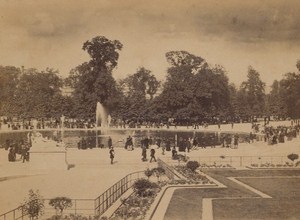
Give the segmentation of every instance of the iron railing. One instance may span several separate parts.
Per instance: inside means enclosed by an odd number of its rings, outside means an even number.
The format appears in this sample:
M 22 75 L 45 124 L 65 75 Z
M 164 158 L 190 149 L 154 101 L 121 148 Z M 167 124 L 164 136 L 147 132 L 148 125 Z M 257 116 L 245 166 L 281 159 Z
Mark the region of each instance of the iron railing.
M 143 175 L 144 177 L 144 171 L 139 171 L 137 172 L 131 173 L 127 175 L 123 178 L 117 182 L 98 197 L 95 200 L 95 216 L 100 216 L 117 200 L 130 188 L 132 187 L 134 181 L 141 178 Z
M 72 206 L 64 210 L 64 214 L 77 214 L 87 216 L 99 216 L 101 215 L 112 206 L 112 204 L 124 194 L 128 189 L 132 187 L 134 181 L 143 177 L 144 177 L 144 171 L 137 171 L 139 172 L 134 172 L 127 175 L 109 188 L 103 193 L 95 199 L 72 199 Z M 25 211 L 24 204 L 12 210 L 0 215 L 0 220 L 16 220 L 20 219 L 25 220 L 29 219 L 28 215 Z M 44 203 L 44 216 L 50 216 L 57 214 L 54 208 L 51 206 L 49 204 L 50 199 L 43 199 Z
M 163 168 L 165 171 L 165 175 L 171 180 L 180 179 L 182 178 L 178 175 L 176 173 L 175 169 L 171 166 L 170 166 L 166 163 L 160 159 L 159 158 L 157 159 L 158 167 L 159 167 Z
M 283 165 L 287 163 L 288 162 L 292 162 L 286 157 L 288 156 L 229 156 L 223 155 L 225 156 L 189 156 L 189 160 L 192 161 L 197 161 L 202 165 L 206 164 L 207 165 L 229 165 L 233 167 L 242 167 L 249 166 L 253 164 L 255 164 L 259 165 L 268 163 L 274 165 L 279 165 L 277 164 Z M 184 163 L 183 161 L 173 160 L 169 157 L 166 161 L 166 162 L 171 165 L 179 165 Z

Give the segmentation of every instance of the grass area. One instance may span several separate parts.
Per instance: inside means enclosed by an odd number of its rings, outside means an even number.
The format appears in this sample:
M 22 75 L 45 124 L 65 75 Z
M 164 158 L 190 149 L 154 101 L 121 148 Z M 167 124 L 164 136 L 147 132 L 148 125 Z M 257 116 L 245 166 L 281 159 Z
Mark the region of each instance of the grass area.
M 275 170 L 276 169 L 272 170 L 228 170 L 224 169 L 226 170 L 211 170 L 203 171 L 206 173 L 217 178 L 220 177 L 238 177 L 242 176 L 247 177 L 256 177 L 275 176 L 300 176 L 300 170 Z
M 201 193 L 201 189 L 200 191 L 196 189 L 179 189 L 174 191 L 174 193 L 168 207 L 167 211 L 165 215 L 164 220 L 178 220 L 182 219 L 191 220 L 197 220 L 200 218 L 198 217 L 202 215 L 202 198 Z
M 300 206 L 300 178 L 291 178 L 294 176 L 300 176 L 300 170 L 212 170 L 205 172 L 227 186 L 229 188 L 224 188 L 216 189 L 212 188 L 208 189 L 193 188 L 179 189 L 175 191 L 167 209 L 164 219 L 168 220 L 175 219 L 201 219 L 202 213 L 202 198 L 221 198 L 213 200 L 214 219 L 226 220 L 237 219 L 245 220 L 260 219 L 265 219 L 269 220 L 276 219 L 300 219 L 300 209 L 295 208 Z M 240 185 L 231 181 L 226 177 L 243 177 L 237 179 L 273 197 L 272 199 L 253 198 L 259 196 Z M 268 177 L 266 178 L 246 178 L 248 177 Z M 223 199 L 232 197 L 234 199 Z M 281 178 L 276 178 L 276 176 L 281 176 Z M 288 175 L 290 178 L 283 177 Z
M 234 199 L 230 200 L 214 200 L 213 202 L 214 220 L 261 220 L 279 220 L 288 219 L 293 220 L 300 219 L 300 210 L 294 207 L 300 207 L 300 202 L 296 199 L 289 200 L 275 199 Z
M 165 215 L 164 220 L 183 219 L 187 219 L 191 220 L 196 219 L 198 220 L 201 219 L 202 213 L 202 198 L 213 198 L 236 197 L 246 197 L 257 196 L 257 195 L 245 189 L 241 189 L 238 187 L 229 187 L 227 188 L 218 188 L 220 189 L 212 188 L 201 189 L 199 188 L 187 188 L 179 189 L 175 190 L 168 207 Z
M 287 199 L 291 200 L 296 199 L 300 199 L 300 178 L 279 178 L 273 177 L 271 178 L 238 178 L 238 180 L 242 182 L 271 196 L 272 198 L 277 199 Z

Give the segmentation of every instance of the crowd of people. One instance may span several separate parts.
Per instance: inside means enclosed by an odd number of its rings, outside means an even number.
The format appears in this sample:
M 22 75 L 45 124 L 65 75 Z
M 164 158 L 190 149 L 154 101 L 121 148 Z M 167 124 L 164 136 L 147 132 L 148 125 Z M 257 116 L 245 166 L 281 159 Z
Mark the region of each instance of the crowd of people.
M 142 161 L 148 161 L 147 156 L 147 151 L 150 150 L 150 162 L 156 161 L 155 154 L 158 148 L 164 156 L 166 151 L 172 152 L 172 158 L 176 159 L 178 155 L 178 152 L 189 152 L 201 148 L 205 148 L 209 147 L 214 148 L 218 146 L 225 148 L 231 148 L 235 149 L 238 148 L 240 142 L 245 142 L 252 143 L 260 138 L 271 145 L 282 143 L 298 136 L 300 132 L 300 120 L 292 122 L 291 126 L 284 126 L 272 127 L 267 124 L 261 125 L 257 123 L 252 123 L 252 132 L 245 137 L 241 137 L 238 133 L 220 133 L 220 132 L 200 134 L 195 132 L 192 136 L 188 136 L 188 134 L 176 136 L 164 136 L 154 137 L 148 136 L 140 137 L 128 136 L 124 141 L 124 149 L 131 151 L 135 148 L 139 148 L 142 149 Z M 32 131 L 28 132 L 28 137 L 20 140 L 7 139 L 5 145 L 5 150 L 8 150 L 8 160 L 12 162 L 17 160 L 17 154 L 21 155 L 22 162 L 29 161 L 29 151 L 32 144 L 32 137 L 31 139 Z M 100 148 L 104 148 L 108 147 L 110 150 L 110 157 L 113 165 L 114 153 L 114 144 L 111 137 L 108 137 L 107 141 L 107 145 L 97 139 L 99 137 L 91 136 L 82 136 L 77 145 L 78 149 L 84 149 L 97 147 Z
M 233 129 L 235 123 L 241 123 L 249 121 L 237 120 L 222 120 L 218 118 L 213 118 L 196 121 L 174 119 L 170 119 L 161 121 L 131 120 L 125 119 L 114 119 L 114 118 L 110 120 L 109 126 L 113 128 L 142 128 L 140 127 L 149 128 L 176 128 L 180 126 L 192 129 L 206 128 L 210 125 L 217 125 L 220 130 L 223 124 L 230 124 Z M 63 122 L 61 118 L 51 119 L 44 119 L 44 118 L 36 120 L 37 119 L 18 119 L 20 120 L 12 119 L 0 119 L 0 128 L 5 127 L 10 130 L 19 130 L 42 129 L 58 129 L 62 128 L 71 129 L 91 129 L 96 127 L 95 119 L 79 119 L 67 118 L 63 117 Z
M 32 139 L 23 139 L 16 141 L 17 140 L 7 139 L 5 145 L 5 151 L 6 149 L 9 153 L 8 154 L 8 161 L 10 162 L 14 162 L 18 160 L 17 155 L 21 155 L 21 156 L 20 160 L 24 163 L 25 161 L 29 161 L 29 151 L 32 145 L 31 141 L 30 140 Z
M 278 144 L 279 143 L 283 143 L 286 141 L 291 140 L 296 137 L 299 136 L 300 129 L 300 125 L 298 124 L 294 126 L 279 126 L 275 128 L 276 127 L 265 127 L 263 131 L 262 132 L 264 135 L 264 141 L 268 143 L 270 145 Z

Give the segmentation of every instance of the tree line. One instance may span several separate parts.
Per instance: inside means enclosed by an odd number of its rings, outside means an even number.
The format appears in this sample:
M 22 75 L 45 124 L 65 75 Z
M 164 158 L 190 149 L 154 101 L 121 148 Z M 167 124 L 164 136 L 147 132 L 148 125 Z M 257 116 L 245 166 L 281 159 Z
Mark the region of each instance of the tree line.
M 164 82 L 160 82 L 151 71 L 141 66 L 135 72 L 121 80 L 114 79 L 112 72 L 118 66 L 119 53 L 123 47 L 122 43 L 117 40 L 110 40 L 103 36 L 97 36 L 83 44 L 82 49 L 90 55 L 90 60 L 79 65 L 71 70 L 68 77 L 64 79 L 59 76 L 58 71 L 48 68 L 42 71 L 8 66 L 0 66 L 0 116 L 15 117 L 26 119 L 33 118 L 58 118 L 62 115 L 71 118 L 89 119 L 94 120 L 95 116 L 96 103 L 100 102 L 106 107 L 113 118 L 122 120 L 159 122 L 168 120 L 172 118 L 179 121 L 199 122 L 217 120 L 237 121 L 242 120 L 250 120 L 255 117 L 300 118 L 300 60 L 296 64 L 298 72 L 286 73 L 281 80 L 275 80 L 271 87 L 270 94 L 265 92 L 266 84 L 260 79 L 260 75 L 253 67 L 249 65 L 247 79 L 238 86 L 230 83 L 225 69 L 219 65 L 209 65 L 204 58 L 185 51 L 172 51 L 165 53 L 166 61 L 169 65 Z M 71 95 L 65 96 L 62 89 L 67 86 L 72 90 Z

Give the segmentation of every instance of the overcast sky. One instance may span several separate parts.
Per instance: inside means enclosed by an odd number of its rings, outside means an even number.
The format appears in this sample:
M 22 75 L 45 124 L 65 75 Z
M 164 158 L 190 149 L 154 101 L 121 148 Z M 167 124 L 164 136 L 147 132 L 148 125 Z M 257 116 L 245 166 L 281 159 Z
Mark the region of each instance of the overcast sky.
M 0 0 L 0 65 L 9 65 L 31 67 L 41 70 L 47 67 L 58 69 L 62 76 L 67 76 L 71 69 L 89 59 L 87 53 L 82 50 L 83 43 L 98 35 L 107 37 L 112 40 L 119 40 L 124 46 L 120 54 L 118 67 L 114 72 L 115 78 L 123 78 L 127 75 L 135 72 L 138 67 L 142 66 L 151 70 L 160 80 L 165 77 L 168 66 L 165 57 L 165 53 L 172 50 L 184 50 L 204 58 L 208 63 L 223 65 L 228 72 L 228 76 L 231 82 L 238 84 L 246 79 L 248 65 L 252 65 L 261 75 L 261 78 L 269 85 L 276 79 L 281 79 L 284 73 L 296 70 L 295 63 L 300 57 L 300 0 L 225 0 L 187 0 L 183 1 L 171 0 L 91 0 L 87 1 L 63 0 Z

